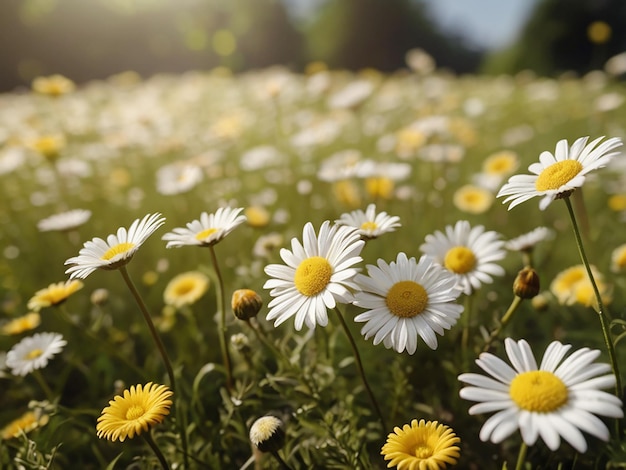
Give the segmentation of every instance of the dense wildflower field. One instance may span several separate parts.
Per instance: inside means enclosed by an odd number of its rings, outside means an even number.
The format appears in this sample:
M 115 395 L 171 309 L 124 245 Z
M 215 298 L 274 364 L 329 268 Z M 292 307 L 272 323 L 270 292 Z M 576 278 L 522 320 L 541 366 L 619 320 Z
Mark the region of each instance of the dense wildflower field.
M 626 463 L 622 396 L 626 327 L 626 162 L 620 142 L 626 137 L 625 84 L 603 71 L 548 80 L 526 72 L 513 77 L 459 76 L 417 67 L 394 74 L 316 70 L 300 75 L 278 67 L 234 76 L 223 70 L 142 79 L 129 72 L 78 87 L 60 77 L 40 78 L 31 90 L 0 95 L 0 468 L 356 469 L 515 468 L 623 468 Z

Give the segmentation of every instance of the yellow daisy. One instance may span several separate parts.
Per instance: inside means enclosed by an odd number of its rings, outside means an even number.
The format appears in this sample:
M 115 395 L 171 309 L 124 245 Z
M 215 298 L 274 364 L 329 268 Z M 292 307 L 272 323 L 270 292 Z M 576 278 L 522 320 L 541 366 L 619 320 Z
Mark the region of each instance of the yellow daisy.
M 27 314 L 9 321 L 0 327 L 0 333 L 7 335 L 15 335 L 20 334 L 26 331 L 32 330 L 40 325 L 41 319 L 39 313 L 33 312 Z
M 169 409 L 172 404 L 172 400 L 168 399 L 174 394 L 167 386 L 149 383 L 144 386 L 140 385 L 133 386 L 123 392 L 123 396 L 117 395 L 113 400 L 109 401 L 109 406 L 104 408 L 96 426 L 98 437 L 114 441 L 119 440 L 123 442 L 127 437 L 132 439 L 136 435 L 149 430 L 151 426 L 162 422 L 165 416 L 169 414 Z
M 403 428 L 395 427 L 394 432 L 389 434 L 386 442 L 383 446 L 381 452 L 385 460 L 390 460 L 388 468 L 395 467 L 399 470 L 426 470 L 445 469 L 448 465 L 455 465 L 460 455 L 460 449 L 457 444 L 461 442 L 451 428 L 436 421 L 429 421 L 412 419 L 411 424 L 405 424 Z
M 163 297 L 166 304 L 179 308 L 188 305 L 192 305 L 202 297 L 206 292 L 209 286 L 209 278 L 204 274 L 198 271 L 188 271 L 180 274 L 176 276 L 169 282 L 164 291 Z
M 46 424 L 49 420 L 49 416 L 41 413 L 42 412 L 28 411 L 22 415 L 9 423 L 0 430 L 0 439 L 5 440 L 18 437 L 23 433 L 27 433 Z
M 71 280 L 66 282 L 52 283 L 46 288 L 37 291 L 33 297 L 29 300 L 27 305 L 29 309 L 37 312 L 46 307 L 58 305 L 62 303 L 70 296 L 79 290 L 83 288 L 84 284 L 78 280 Z

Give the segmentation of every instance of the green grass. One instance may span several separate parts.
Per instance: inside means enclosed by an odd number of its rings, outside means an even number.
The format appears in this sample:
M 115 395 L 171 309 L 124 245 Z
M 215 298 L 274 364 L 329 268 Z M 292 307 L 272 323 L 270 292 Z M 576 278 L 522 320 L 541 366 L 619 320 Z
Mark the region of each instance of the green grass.
M 291 320 L 276 328 L 265 320 L 266 306 L 257 317 L 272 350 L 230 312 L 230 293 L 239 288 L 255 289 L 269 303 L 264 265 L 281 262 L 277 248 L 265 259 L 252 255 L 257 238 L 275 231 L 284 237 L 281 247 L 289 248 L 291 237 L 301 238 L 303 224 L 337 220 L 342 213 L 376 203 L 378 209 L 400 217 L 402 228 L 366 243 L 362 268 L 380 258 L 391 262 L 401 250 L 418 259 L 425 235 L 463 219 L 513 238 L 541 225 L 555 229 L 556 237 L 537 246 L 535 264 L 544 291 L 558 272 L 580 263 L 565 204 L 558 200 L 541 212 L 536 198 L 509 212 L 497 199 L 484 214 L 462 213 L 451 201 L 456 188 L 472 182 L 486 156 L 504 149 L 518 153 L 521 173 L 545 150 L 553 151 L 557 141 L 585 136 L 624 137 L 625 106 L 597 112 L 593 102 L 609 92 L 625 98 L 624 85 L 603 77 L 541 79 L 525 73 L 516 77 L 456 77 L 439 72 L 431 76 L 330 73 L 324 78 L 295 75 L 276 68 L 235 76 L 204 73 L 155 77 L 140 83 L 94 82 L 58 99 L 26 93 L 0 96 L 0 280 L 1 320 L 8 320 L 28 313 L 26 304 L 37 290 L 66 279 L 64 261 L 77 254 L 83 242 L 112 233 L 151 212 L 161 212 L 168 220 L 138 251 L 127 267 L 158 326 L 163 324 L 163 290 L 171 278 L 183 271 L 196 270 L 214 273 L 208 250 L 192 247 L 167 250 L 160 236 L 220 207 L 266 206 L 273 218 L 265 227 L 240 226 L 214 248 L 225 281 L 228 336 L 243 332 L 250 344 L 243 352 L 231 348 L 235 386 L 229 398 L 218 343 L 216 281 L 200 301 L 175 315 L 175 324 L 160 333 L 179 377 L 174 410 L 153 433 L 170 464 L 181 463 L 180 417 L 185 417 L 192 468 L 238 469 L 253 455 L 247 432 L 254 419 L 272 412 L 286 421 L 286 444 L 281 454 L 292 468 L 385 468 L 380 449 L 391 429 L 381 429 L 361 382 L 345 335 L 331 313 L 329 327 L 295 332 Z M 159 464 L 142 438 L 113 443 L 96 438 L 95 421 L 114 394 L 137 383 L 168 383 L 166 373 L 136 305 L 117 271 L 96 271 L 63 306 L 80 328 L 69 325 L 54 308 L 43 309 L 38 331 L 62 332 L 69 345 L 40 372 L 54 394 L 49 423 L 21 438 L 0 440 L 0 468 L 16 468 L 16 458 L 26 459 L 29 440 L 38 452 L 24 468 L 37 468 L 56 447 L 50 468 L 105 468 L 119 456 L 115 468 L 153 468 Z M 416 355 L 400 354 L 361 338 L 359 324 L 348 322 L 364 361 L 365 371 L 391 428 L 419 419 L 437 420 L 452 427 L 461 439 L 461 468 L 514 468 L 521 439 L 518 432 L 499 445 L 481 442 L 477 436 L 486 416 L 468 416 L 469 402 L 459 399 L 458 374 L 479 369 L 472 364 L 484 341 L 481 331 L 493 330 L 513 299 L 512 283 L 522 264 L 519 254 L 511 252 L 502 263 L 507 273 L 473 295 L 469 350 L 461 351 L 461 322 L 441 338 L 435 352 L 420 341 Z M 610 270 L 612 250 L 626 241 L 622 216 L 607 209 L 607 199 L 624 185 L 624 164 L 597 171 L 581 191 L 588 221 L 585 237 L 589 258 L 613 288 L 610 317 L 624 320 L 626 279 Z M 527 339 L 538 357 L 551 340 L 603 350 L 600 361 L 608 361 L 596 313 L 581 305 L 563 306 L 552 299 L 545 310 L 537 311 L 526 300 L 494 345 L 494 352 L 505 359 L 502 338 Z M 391 198 L 371 197 L 362 178 L 351 178 L 358 204 L 352 206 L 336 198 L 333 184 L 317 179 L 319 166 L 334 153 L 349 149 L 358 149 L 363 159 L 410 164 L 410 177 L 397 181 Z M 465 156 L 458 162 L 427 162 L 416 156 L 402 160 L 386 142 L 414 121 L 435 116 L 444 119 L 443 131 L 428 136 L 428 144 L 452 144 L 462 147 Z M 33 376 L 19 377 L 0 371 L 0 428 L 46 398 Z M 163 165 L 190 160 L 201 167 L 205 179 L 187 193 L 163 196 L 156 190 L 156 173 Z M 608 445 L 586 434 L 590 451 L 576 458 L 576 468 L 603 468 L 609 460 L 625 465 L 622 437 L 614 434 Z M 91 219 L 72 233 L 37 231 L 37 221 L 73 207 L 92 210 Z M 540 440 L 526 455 L 533 468 L 571 468 L 575 451 L 565 443 L 553 454 Z M 373 84 L 372 94 L 351 108 L 329 109 L 328 96 L 363 78 Z M 52 164 L 27 146 L 36 136 L 63 133 L 68 141 L 52 172 Z M 246 172 L 239 163 L 245 152 L 258 146 L 272 146 L 284 157 L 262 169 Z M 301 146 L 293 137 L 326 124 L 330 130 L 316 142 Z M 109 301 L 101 306 L 91 304 L 90 294 L 100 287 L 109 290 Z M 7 351 L 31 330 L 16 336 L 0 336 L 0 351 Z M 352 305 L 339 307 L 348 320 L 361 311 Z M 279 468 L 268 455 L 257 468 Z M 616 344 L 618 357 L 624 365 L 623 343 Z M 480 113 L 467 114 L 479 102 Z M 8 170 L 9 159 L 21 162 Z

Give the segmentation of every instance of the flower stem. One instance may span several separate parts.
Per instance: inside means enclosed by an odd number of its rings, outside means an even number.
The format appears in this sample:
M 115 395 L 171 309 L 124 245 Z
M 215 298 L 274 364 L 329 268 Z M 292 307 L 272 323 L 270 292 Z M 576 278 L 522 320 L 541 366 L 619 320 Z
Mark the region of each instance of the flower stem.
M 279 451 L 272 451 L 271 454 L 277 461 L 280 465 L 282 469 L 287 470 L 292 470 L 290 466 L 281 458 L 278 452 Z
M 137 303 L 148 327 L 151 335 L 155 343 L 165 365 L 170 382 L 171 389 L 175 392 L 176 382 L 174 372 L 166 350 L 153 322 L 150 314 L 143 300 L 129 276 L 126 266 L 119 267 L 119 269 L 126 283 Z
M 363 384 L 376 411 L 378 415 L 383 428 L 383 433 L 386 433 L 388 429 L 383 415 L 376 399 L 366 378 L 364 369 L 361 357 L 354 339 L 340 311 L 336 308 L 333 310 L 335 311 L 343 329 L 348 338 L 353 351 L 359 373 L 361 377 Z
M 161 465 L 164 470 L 169 470 L 169 465 L 163 454 L 160 450 L 158 446 L 152 437 L 149 431 L 141 434 L 141 435 L 149 446 L 150 446 L 159 461 Z
M 483 346 L 483 352 L 487 352 L 491 344 L 498 336 L 502 330 L 506 326 L 521 303 L 523 299 L 519 296 L 515 296 L 511 304 L 508 309 L 503 316 L 498 327 L 494 330 L 493 330 Z
M 622 391 L 621 378 L 613 342 L 610 336 L 609 321 L 606 314 L 602 299 L 585 252 L 583 245 L 582 239 L 571 202 L 569 198 L 564 198 L 570 217 L 579 253 L 588 275 L 596 298 L 598 307 L 597 310 L 605 343 L 608 351 L 610 361 L 615 378 L 615 393 L 618 398 L 622 399 Z
M 43 390 L 46 396 L 46 397 L 50 403 L 54 403 L 54 395 L 52 391 L 44 379 L 39 370 L 36 369 L 32 371 L 33 378 L 34 377 L 40 386 Z
M 470 295 L 466 295 L 464 303 L 463 322 L 463 327 L 461 341 L 461 349 L 463 369 L 467 368 L 469 353 L 469 332 L 471 320 L 472 306 L 472 294 L 468 294 Z
M 224 284 L 213 245 L 210 245 L 209 247 L 214 270 L 217 278 L 218 284 L 217 300 L 218 304 L 219 322 L 218 328 L 219 330 L 219 340 L 226 372 L 226 385 L 229 392 L 233 389 L 232 376 L 232 368 L 230 354 L 227 343 L 227 334 L 224 301 L 225 296 L 224 289 Z
M 176 379 L 172 365 L 163 343 L 159 335 L 143 300 L 129 276 L 125 265 L 119 269 L 126 283 L 137 303 L 142 313 L 151 335 L 155 343 L 165 365 L 170 382 L 170 388 L 174 393 L 176 390 Z M 183 449 L 183 453 L 185 464 L 185 468 L 188 468 L 187 438 L 186 431 L 185 422 L 179 411 L 179 407 L 177 407 L 177 413 L 180 423 L 180 436 Z M 160 462 L 164 464 L 164 460 Z
M 524 466 L 527 450 L 527 446 L 526 444 L 523 440 L 520 446 L 520 447 L 516 464 L 515 470 L 522 470 Z

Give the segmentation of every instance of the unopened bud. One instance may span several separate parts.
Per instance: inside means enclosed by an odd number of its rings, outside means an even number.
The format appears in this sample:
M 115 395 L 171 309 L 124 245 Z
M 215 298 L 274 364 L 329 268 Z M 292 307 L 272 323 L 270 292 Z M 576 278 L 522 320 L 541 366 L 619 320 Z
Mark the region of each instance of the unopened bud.
M 256 420 L 251 427 L 249 435 L 250 437 L 250 441 L 262 452 L 275 452 L 283 447 L 285 438 L 285 433 L 282 426 L 283 424 L 279 418 L 272 416 L 265 416 Z
M 263 305 L 262 298 L 255 291 L 248 289 L 240 289 L 233 292 L 231 304 L 234 315 L 241 320 L 247 320 L 256 316 L 259 312 Z
M 523 299 L 530 299 L 536 296 L 540 290 L 540 280 L 536 271 L 530 267 L 524 267 L 518 274 L 513 284 L 513 291 L 515 295 Z

